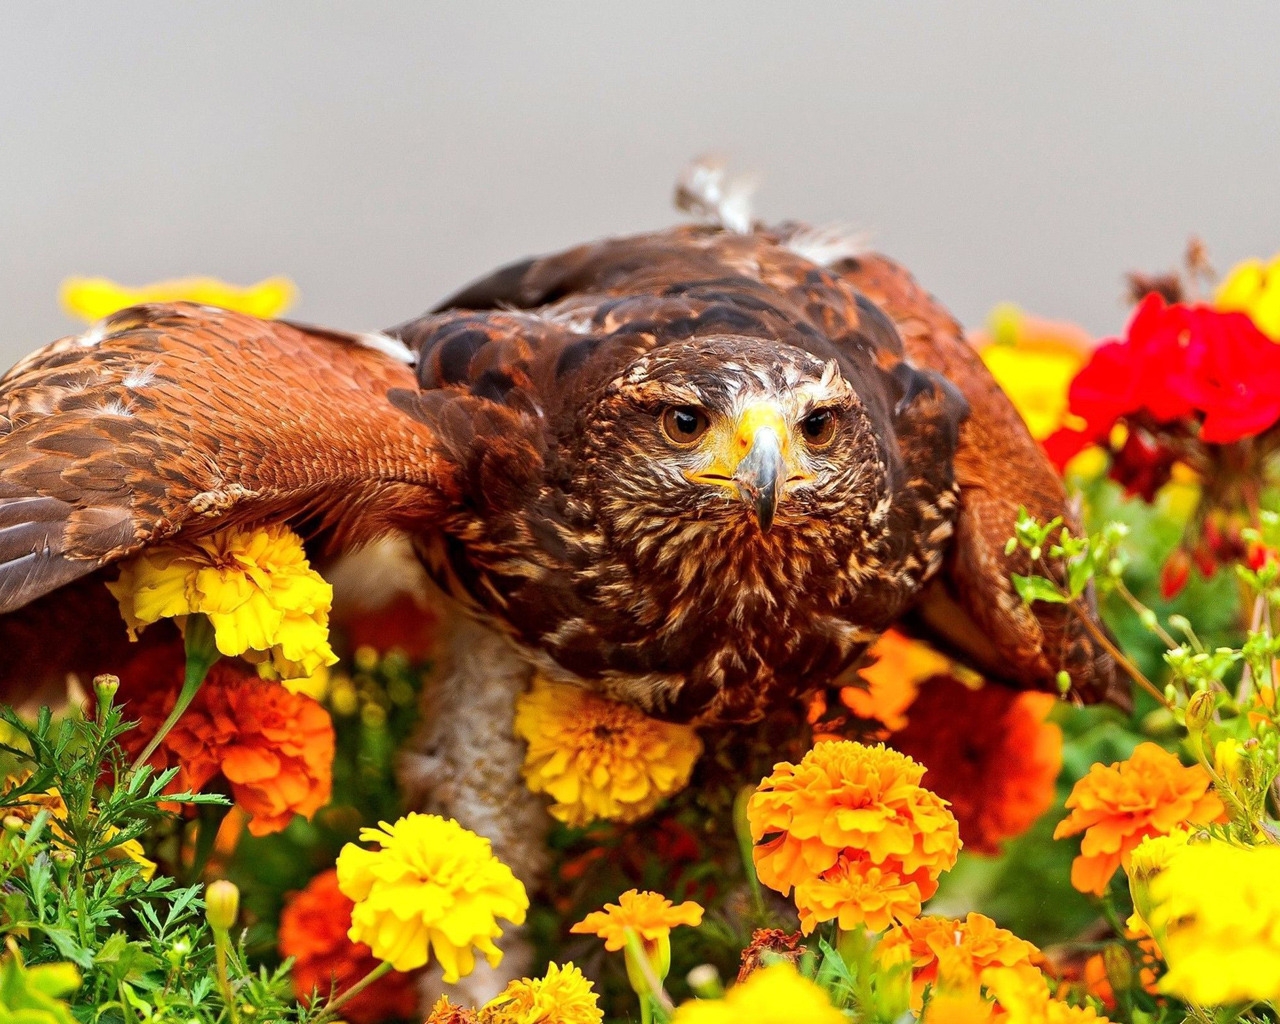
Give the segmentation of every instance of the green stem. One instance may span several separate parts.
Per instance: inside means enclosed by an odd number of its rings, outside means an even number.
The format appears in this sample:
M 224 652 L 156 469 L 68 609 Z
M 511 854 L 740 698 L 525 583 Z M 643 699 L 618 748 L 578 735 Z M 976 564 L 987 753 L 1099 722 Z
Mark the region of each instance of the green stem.
M 215 928 L 213 932 L 216 964 L 216 972 L 224 1003 L 233 1024 L 240 1024 L 239 1016 L 227 969 L 227 946 L 229 939 L 229 935 L 227 931 Z
M 1151 682 L 1136 664 L 1131 661 L 1102 630 L 1093 622 L 1087 609 L 1082 609 L 1076 600 L 1070 600 L 1067 605 L 1091 635 L 1112 657 L 1119 666 L 1136 682 L 1166 708 L 1172 709 L 1172 705 L 1162 691 Z
M 182 688 L 170 714 L 130 769 L 135 771 L 145 765 L 163 740 L 177 723 L 191 703 L 206 677 L 209 670 L 220 656 L 214 642 L 214 631 L 209 619 L 204 614 L 192 614 L 186 619 L 185 634 L 186 669 Z
M 211 856 L 221 824 L 231 809 L 229 804 L 200 804 L 197 810 L 198 829 L 192 863 L 189 872 L 189 881 L 193 884 L 199 881 Z
M 344 992 L 331 999 L 313 1020 L 311 1024 L 319 1024 L 335 1015 L 338 1010 L 352 998 L 379 979 L 392 971 L 392 964 L 384 961 Z
M 871 983 L 871 969 L 870 956 L 872 948 L 867 930 L 861 926 L 846 930 L 836 927 L 836 948 L 846 966 L 854 976 L 856 988 L 855 998 L 859 1012 L 869 1015 L 873 1002 Z
M 733 823 L 744 871 L 752 896 L 753 902 L 760 924 L 767 924 L 769 916 L 754 862 L 754 844 L 747 815 L 747 805 L 756 787 L 749 784 L 740 789 L 735 799 L 733 809 Z

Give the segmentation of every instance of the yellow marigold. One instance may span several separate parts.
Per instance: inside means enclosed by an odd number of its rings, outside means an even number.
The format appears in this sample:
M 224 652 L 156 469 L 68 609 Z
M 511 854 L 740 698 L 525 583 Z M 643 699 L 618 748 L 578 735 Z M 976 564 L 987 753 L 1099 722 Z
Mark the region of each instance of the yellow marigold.
M 1218 1005 L 1280 999 L 1280 893 L 1275 880 L 1280 877 L 1280 847 L 1237 848 L 1218 840 L 1184 847 L 1150 883 L 1152 906 L 1149 921 L 1170 969 L 1160 983 L 1161 990 L 1201 1005 Z
M 1201 766 L 1184 767 L 1175 755 L 1148 741 L 1138 745 L 1129 759 L 1106 766 L 1095 764 L 1075 786 L 1065 805 L 1072 812 L 1055 828 L 1054 839 L 1084 832 L 1080 855 L 1072 862 L 1071 883 L 1078 891 L 1102 895 L 1118 867 L 1127 866 L 1133 849 L 1147 836 L 1167 834 L 1185 823 L 1202 824 L 1225 819 L 1223 804 L 1211 788 L 1211 779 Z
M 838 918 L 845 929 L 862 920 L 876 930 L 918 915 L 921 902 L 936 892 L 938 875 L 954 865 L 960 846 L 957 823 L 944 801 L 919 785 L 925 768 L 903 754 L 880 745 L 866 746 L 848 740 L 818 744 L 796 765 L 781 762 L 750 799 L 747 814 L 755 846 L 754 859 L 761 882 L 785 894 L 793 890 L 806 934 L 820 921 Z
M 1280 341 L 1280 253 L 1266 263 L 1258 259 L 1246 260 L 1233 267 L 1220 284 L 1215 295 L 1215 307 L 1227 311 L 1241 311 L 1247 313 L 1261 331 L 1275 341 Z
M 1108 1018 L 1102 1016 L 1090 1007 L 1077 1007 L 1052 997 L 1046 980 L 1042 975 L 1034 980 L 1023 972 L 1008 967 L 989 972 L 987 986 L 994 995 L 999 1006 L 1005 1013 L 997 1019 L 1003 1024 L 1109 1024 Z
M 203 612 L 213 626 L 217 650 L 225 656 L 242 656 L 255 661 L 270 660 L 275 671 L 283 678 L 307 677 L 338 660 L 328 644 L 328 620 L 333 588 L 310 567 L 300 537 L 285 524 L 272 524 L 252 529 L 233 527 L 195 540 L 179 540 L 147 550 L 124 564 L 117 582 L 106 584 L 118 601 L 132 638 L 145 625 L 167 618 Z
M 361 830 L 361 841 L 378 844 L 379 850 L 365 850 L 349 842 L 340 853 L 336 864 L 340 890 L 355 902 L 349 938 L 369 945 L 374 956 L 405 972 L 424 965 L 433 951 L 443 970 L 444 982 L 452 984 L 475 968 L 475 949 L 482 953 L 492 967 L 499 963 L 503 953 L 492 941 L 502 934 L 497 917 L 518 925 L 523 924 L 529 904 L 525 888 L 506 865 L 493 856 L 490 842 L 454 822 L 435 815 L 412 813 L 395 822 Z
M 1030 982 L 1039 982 L 1042 974 L 1036 964 L 1043 958 L 1036 946 L 997 926 L 993 920 L 981 914 L 970 912 L 963 921 L 935 916 L 922 917 L 890 930 L 876 947 L 876 954 L 881 963 L 895 963 L 901 957 L 909 958 L 912 965 L 912 1007 L 919 1011 L 926 986 L 938 987 L 941 957 L 950 957 L 952 972 L 958 964 L 982 986 L 992 971 L 1007 968 L 1022 972 Z
M 601 1024 L 603 1018 L 592 983 L 570 962 L 562 967 L 552 963 L 542 979 L 522 979 L 511 981 L 503 992 L 484 1006 L 478 1015 L 479 1024 Z
M 1087 332 L 1073 324 L 1049 321 L 1029 316 L 1010 304 L 1003 304 L 992 311 L 987 332 L 975 332 L 971 338 L 986 365 L 1020 413 L 1034 437 L 1042 441 L 1062 424 L 1068 412 L 1067 394 L 1070 383 L 1088 359 L 1093 344 Z
M 538 678 L 530 691 L 516 699 L 515 734 L 529 743 L 522 772 L 531 791 L 551 796 L 551 815 L 572 826 L 581 826 L 599 818 L 631 823 L 652 812 L 663 799 L 685 787 L 703 745 L 691 727 L 658 721 L 629 706 L 596 695 L 574 686 L 554 683 Z
M 92 322 L 128 307 L 144 303 L 187 301 L 233 310 L 264 318 L 280 316 L 296 299 L 296 289 L 292 281 L 283 277 L 270 278 L 246 287 L 239 287 L 208 277 L 190 277 L 152 283 L 135 288 L 126 287 L 104 278 L 71 278 L 64 281 L 61 291 L 62 304 L 68 313 Z
M 745 981 L 730 988 L 724 998 L 713 1000 L 694 1000 L 683 1003 L 675 1012 L 670 1024 L 796 1024 L 845 1024 L 845 1016 L 832 1006 L 826 994 L 819 986 L 800 975 L 791 964 L 780 963 L 752 973 Z
M 1146 837 L 1132 850 L 1126 871 L 1136 916 L 1145 924 L 1146 916 L 1150 911 L 1150 885 L 1153 879 L 1165 869 L 1177 853 L 1185 849 L 1190 839 L 1190 831 L 1184 828 L 1177 828 L 1167 835 Z
M 58 788 L 52 787 L 39 793 L 30 793 L 18 798 L 18 802 L 3 807 L 0 816 L 15 816 L 29 825 L 41 810 L 48 811 L 48 822 L 44 838 L 51 836 L 62 843 L 71 844 L 66 832 L 69 810 Z M 154 875 L 157 865 L 145 856 L 144 848 L 138 839 L 130 839 L 110 847 L 103 855 L 108 860 L 129 860 L 138 865 L 142 879 L 149 882 Z M 6 803 L 10 793 L 28 780 L 33 772 L 25 771 L 6 777 L 0 790 L 0 804 Z M 104 829 L 102 838 L 109 843 L 122 831 L 118 827 L 109 826 Z
M 999 1011 L 992 1001 L 982 996 L 978 989 L 963 991 L 938 993 L 931 998 L 920 1019 L 921 1024 L 995 1024 L 999 1019 Z

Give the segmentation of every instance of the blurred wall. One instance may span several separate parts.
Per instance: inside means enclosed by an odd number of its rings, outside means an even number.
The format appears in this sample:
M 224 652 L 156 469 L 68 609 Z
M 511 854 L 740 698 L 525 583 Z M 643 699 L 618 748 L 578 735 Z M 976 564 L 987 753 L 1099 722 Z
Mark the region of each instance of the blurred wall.
M 66 274 L 103 274 L 130 283 L 198 272 L 242 282 L 287 272 L 302 289 L 296 317 L 354 329 L 388 325 L 412 315 L 475 275 L 513 258 L 597 236 L 669 224 L 673 175 L 690 156 L 713 149 L 761 175 L 757 207 L 765 217 L 844 222 L 866 229 L 972 325 L 1001 299 L 1105 333 L 1123 324 L 1120 276 L 1127 267 L 1162 268 L 1178 259 L 1189 232 L 1201 233 L 1219 265 L 1280 250 L 1280 5 L 1195 3 L 630 3 L 485 5 L 403 2 L 237 4 L 150 2 L 46 4 L 0 4 L 0 365 L 76 326 L 57 309 L 57 285 Z

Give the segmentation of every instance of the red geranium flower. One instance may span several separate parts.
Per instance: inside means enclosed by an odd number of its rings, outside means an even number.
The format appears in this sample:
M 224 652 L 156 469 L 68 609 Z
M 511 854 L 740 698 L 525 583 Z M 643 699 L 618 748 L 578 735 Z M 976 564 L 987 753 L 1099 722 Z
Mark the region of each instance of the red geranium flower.
M 1106 441 L 1116 421 L 1136 417 L 1148 424 L 1178 426 L 1199 421 L 1198 439 L 1206 443 L 1225 444 L 1258 434 L 1280 420 L 1280 347 L 1264 335 L 1244 313 L 1222 312 L 1204 305 L 1168 304 L 1154 292 L 1138 306 L 1123 339 L 1111 339 L 1100 345 L 1069 387 L 1069 411 L 1084 421 L 1084 428 L 1059 430 L 1046 441 L 1046 448 L 1059 467 L 1088 444 Z M 1147 452 L 1138 462 L 1152 465 L 1170 461 Z M 1135 489 L 1147 493 L 1145 474 L 1135 474 L 1144 478 Z

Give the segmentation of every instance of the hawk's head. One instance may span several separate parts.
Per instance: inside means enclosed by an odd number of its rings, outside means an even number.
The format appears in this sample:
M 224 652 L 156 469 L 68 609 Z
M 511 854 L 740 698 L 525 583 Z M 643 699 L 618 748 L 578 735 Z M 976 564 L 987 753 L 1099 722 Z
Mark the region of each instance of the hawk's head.
M 640 356 L 609 384 L 598 403 L 586 413 L 585 427 L 597 510 L 615 539 L 645 545 L 655 540 L 677 544 L 687 535 L 709 539 L 715 534 L 739 544 L 776 546 L 779 534 L 863 530 L 886 489 L 885 450 L 874 429 L 869 400 L 842 374 L 836 360 L 824 360 L 804 350 L 761 339 L 719 336 L 668 345 Z

